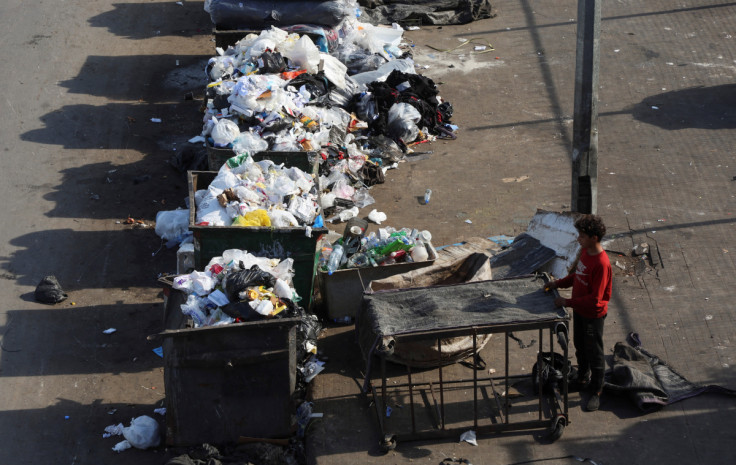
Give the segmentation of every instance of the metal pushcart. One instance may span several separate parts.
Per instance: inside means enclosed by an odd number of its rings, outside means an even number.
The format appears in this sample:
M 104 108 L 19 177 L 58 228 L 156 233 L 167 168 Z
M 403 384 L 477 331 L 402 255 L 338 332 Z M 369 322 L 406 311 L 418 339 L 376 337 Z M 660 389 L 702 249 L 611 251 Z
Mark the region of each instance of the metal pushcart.
M 384 450 L 391 450 L 400 441 L 425 440 L 458 435 L 471 428 L 478 434 L 548 428 L 551 440 L 559 439 L 568 423 L 568 315 L 565 310 L 554 306 L 555 292 L 545 292 L 542 287 L 550 278 L 546 275 L 529 275 L 508 279 L 422 288 L 404 289 L 366 293 L 356 325 L 359 341 L 366 363 L 366 376 L 364 390 L 372 394 Z M 484 373 L 479 377 L 479 370 L 474 369 L 472 378 L 453 378 L 453 361 L 443 353 L 443 344 L 463 337 L 471 349 L 466 353 L 477 354 L 481 338 L 491 334 L 503 334 L 504 364 L 503 373 Z M 408 364 L 400 382 L 387 380 L 387 364 L 403 346 L 420 343 L 436 348 L 437 360 L 430 369 L 417 369 Z M 528 332 L 538 337 L 539 343 L 534 371 L 519 374 L 510 365 L 510 339 L 519 339 L 514 333 Z M 516 415 L 508 394 L 512 381 L 531 378 L 537 398 L 536 412 L 527 407 L 521 415 Z M 465 409 L 466 425 L 453 426 L 447 423 L 448 397 L 459 385 L 466 396 L 462 402 L 452 404 L 453 410 Z M 496 422 L 479 421 L 480 402 L 478 396 L 481 391 L 485 393 L 482 403 L 496 408 Z M 388 389 L 401 394 L 400 408 L 404 421 L 390 423 L 392 411 L 398 411 L 396 397 L 390 403 Z M 416 417 L 424 410 L 430 411 L 431 427 L 422 427 Z M 371 372 L 377 360 L 381 376 L 373 376 Z M 561 355 L 554 352 L 555 339 L 563 351 Z M 427 408 L 422 410 L 422 398 Z

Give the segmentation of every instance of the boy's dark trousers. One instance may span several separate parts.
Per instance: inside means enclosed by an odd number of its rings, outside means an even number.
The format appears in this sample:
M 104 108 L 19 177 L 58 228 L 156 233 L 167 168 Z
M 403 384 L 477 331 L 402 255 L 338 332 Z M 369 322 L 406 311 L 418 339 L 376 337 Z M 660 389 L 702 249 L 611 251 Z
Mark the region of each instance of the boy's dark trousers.
M 603 342 L 603 333 L 605 317 L 590 319 L 573 312 L 573 338 L 578 366 L 579 379 L 590 377 L 590 391 L 594 393 L 600 393 L 603 387 L 605 371 L 605 364 Z

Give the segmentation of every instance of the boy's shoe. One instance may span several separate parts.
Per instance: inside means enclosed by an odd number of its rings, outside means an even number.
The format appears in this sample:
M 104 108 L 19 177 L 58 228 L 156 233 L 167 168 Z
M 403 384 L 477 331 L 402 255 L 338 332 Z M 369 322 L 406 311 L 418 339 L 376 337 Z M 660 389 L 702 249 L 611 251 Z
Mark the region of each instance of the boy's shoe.
M 591 373 L 589 372 L 586 374 L 582 374 L 578 373 L 578 375 L 571 381 L 569 386 L 571 390 L 578 391 L 582 391 L 588 388 L 590 384 L 591 380 Z
M 595 393 L 591 395 L 591 396 L 588 400 L 587 404 L 586 405 L 586 411 L 592 412 L 598 410 L 600 406 L 600 395 L 599 393 Z

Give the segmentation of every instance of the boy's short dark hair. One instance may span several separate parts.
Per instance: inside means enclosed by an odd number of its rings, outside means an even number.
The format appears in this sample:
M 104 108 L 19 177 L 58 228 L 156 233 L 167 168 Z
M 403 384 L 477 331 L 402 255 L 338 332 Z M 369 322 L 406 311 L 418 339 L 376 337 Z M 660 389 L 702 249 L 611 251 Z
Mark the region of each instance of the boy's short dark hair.
M 590 214 L 585 214 L 576 221 L 574 226 L 578 231 L 591 237 L 596 236 L 600 242 L 606 233 L 606 228 L 602 220 L 599 216 Z

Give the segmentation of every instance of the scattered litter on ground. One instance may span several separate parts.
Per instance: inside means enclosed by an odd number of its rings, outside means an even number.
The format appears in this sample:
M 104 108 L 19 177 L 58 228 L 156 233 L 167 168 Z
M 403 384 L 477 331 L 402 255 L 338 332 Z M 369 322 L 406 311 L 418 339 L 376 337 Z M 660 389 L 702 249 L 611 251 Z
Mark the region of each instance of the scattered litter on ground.
M 464 442 L 463 441 L 475 446 L 478 446 L 476 438 L 476 432 L 473 430 L 469 430 L 461 434 L 460 438 L 460 442 Z
M 518 177 L 512 177 L 504 178 L 503 177 L 502 182 L 506 183 L 517 182 L 521 182 L 530 178 L 526 175 L 523 175 Z

